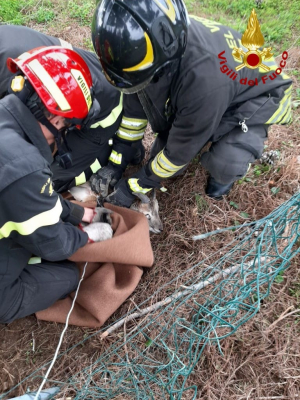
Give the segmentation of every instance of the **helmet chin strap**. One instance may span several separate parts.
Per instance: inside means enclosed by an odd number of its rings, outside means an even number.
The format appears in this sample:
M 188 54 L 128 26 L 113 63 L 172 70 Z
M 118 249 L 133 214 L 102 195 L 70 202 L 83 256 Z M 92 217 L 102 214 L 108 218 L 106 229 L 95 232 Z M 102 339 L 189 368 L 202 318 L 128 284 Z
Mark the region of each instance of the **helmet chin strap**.
M 16 95 L 29 109 L 36 119 L 48 129 L 53 135 L 55 139 L 56 144 L 59 157 L 59 163 L 62 168 L 67 169 L 72 166 L 72 161 L 71 150 L 68 145 L 65 136 L 66 128 L 56 129 L 46 117 L 40 107 L 39 104 L 41 101 L 38 95 L 35 91 L 28 79 L 21 74 L 19 74 L 12 77 L 9 84 L 8 89 L 8 93 Z M 14 84 L 14 79 L 18 79 L 20 86 Z
M 62 168 L 67 169 L 72 166 L 72 161 L 71 150 L 67 143 L 65 135 L 67 128 L 57 129 L 55 127 L 46 117 L 43 112 L 40 108 L 35 98 L 34 94 L 26 103 L 27 106 L 38 121 L 43 125 L 53 134 L 56 144 L 59 157 L 59 163 Z

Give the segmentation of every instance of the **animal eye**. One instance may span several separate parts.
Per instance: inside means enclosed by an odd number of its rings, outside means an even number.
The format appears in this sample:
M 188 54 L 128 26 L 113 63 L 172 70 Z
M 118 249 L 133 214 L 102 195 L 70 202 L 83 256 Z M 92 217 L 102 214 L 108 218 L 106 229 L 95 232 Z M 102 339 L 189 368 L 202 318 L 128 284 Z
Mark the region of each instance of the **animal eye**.
M 150 214 L 145 214 L 146 217 L 149 221 L 151 218 Z

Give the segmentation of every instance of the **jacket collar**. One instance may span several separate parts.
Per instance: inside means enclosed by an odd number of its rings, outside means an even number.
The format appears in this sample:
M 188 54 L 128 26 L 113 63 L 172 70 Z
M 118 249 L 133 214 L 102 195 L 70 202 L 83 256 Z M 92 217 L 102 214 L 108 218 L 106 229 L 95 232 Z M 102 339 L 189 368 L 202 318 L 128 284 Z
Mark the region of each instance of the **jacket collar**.
M 24 137 L 34 145 L 50 165 L 52 163 L 53 159 L 50 147 L 47 141 L 42 132 L 38 122 L 27 107 L 23 104 L 21 100 L 17 98 L 14 94 L 11 94 L 2 99 L 1 103 L 18 123 L 21 126 L 24 133 Z M 34 126 L 37 129 L 33 129 Z

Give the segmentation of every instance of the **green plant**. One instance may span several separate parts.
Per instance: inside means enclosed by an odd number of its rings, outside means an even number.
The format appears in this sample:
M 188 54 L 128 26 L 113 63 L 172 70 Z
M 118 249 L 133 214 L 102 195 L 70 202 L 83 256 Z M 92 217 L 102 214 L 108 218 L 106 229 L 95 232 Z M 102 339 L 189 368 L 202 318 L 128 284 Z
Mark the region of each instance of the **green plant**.
M 266 46 L 271 46 L 275 52 L 279 54 L 284 50 L 289 48 L 290 43 L 289 39 L 293 36 L 299 36 L 300 16 L 300 2 L 297 0 L 288 1 L 290 0 L 265 0 L 260 7 L 256 7 L 254 1 L 242 0 L 203 0 L 201 3 L 201 8 L 197 5 L 197 1 L 187 0 L 187 7 L 190 12 L 199 12 L 202 10 L 206 17 L 215 21 L 232 27 L 242 33 L 245 31 L 252 9 L 255 8 L 264 38 Z
M 278 283 L 282 283 L 284 280 L 284 276 L 283 278 L 284 271 L 280 271 L 276 277 L 275 276 L 274 282 Z
M 271 167 L 272 166 L 268 164 L 266 165 L 262 164 L 258 164 L 254 166 L 253 171 L 254 175 L 256 176 L 260 176 L 260 175 L 270 171 Z
M 199 214 L 201 214 L 207 210 L 209 206 L 206 200 L 200 195 L 196 193 L 195 196 L 196 203 L 197 209 Z
M 248 213 L 244 212 L 240 212 L 240 216 L 245 219 L 248 219 L 250 217 Z
M 83 25 L 89 25 L 91 22 L 95 5 L 95 1 L 93 0 L 86 0 L 88 1 L 80 0 L 72 0 L 68 2 L 68 12 L 71 18 L 73 18 L 80 22 Z
M 289 290 L 290 294 L 294 297 L 296 297 L 297 302 L 299 302 L 300 296 L 300 283 L 296 283 L 293 287 L 289 288 Z
M 24 17 L 21 12 L 23 6 L 26 6 L 25 2 L 21 0 L 22 1 L 14 0 L 2 0 L 0 3 L 0 21 L 1 23 L 8 22 L 16 24 L 22 24 L 24 21 Z
M 275 195 L 280 192 L 281 189 L 278 187 L 273 187 L 271 188 L 271 192 L 274 196 Z
M 236 203 L 232 201 L 231 200 L 229 204 L 236 209 L 240 208 L 238 207 L 240 206 Z

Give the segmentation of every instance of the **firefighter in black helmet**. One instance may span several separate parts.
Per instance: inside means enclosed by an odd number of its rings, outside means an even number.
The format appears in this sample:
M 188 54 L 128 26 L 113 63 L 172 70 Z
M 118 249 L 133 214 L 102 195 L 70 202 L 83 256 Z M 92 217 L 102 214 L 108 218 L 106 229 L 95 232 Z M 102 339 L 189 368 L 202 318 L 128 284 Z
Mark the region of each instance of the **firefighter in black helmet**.
M 185 51 L 187 36 L 187 26 L 188 18 L 183 1 L 166 1 L 166 6 L 157 0 L 149 1 L 145 0 L 129 2 L 117 1 L 104 1 L 99 2 L 93 21 L 92 34 L 93 43 L 107 78 L 114 86 L 128 94 L 137 92 L 147 86 L 158 71 L 172 61 L 180 59 Z
M 232 49 L 241 47 L 241 35 L 228 27 L 200 17 L 189 18 L 182 0 L 144 0 L 127 2 L 120 0 L 99 0 L 95 11 L 92 26 L 92 38 L 95 49 L 106 77 L 111 84 L 128 95 L 124 97 L 124 112 L 108 165 L 90 178 L 92 189 L 101 194 L 110 202 L 129 207 L 135 198 L 133 192 L 148 192 L 155 187 L 161 187 L 161 182 L 183 171 L 191 160 L 208 142 L 212 142 L 210 149 L 201 155 L 201 163 L 210 173 L 206 193 L 211 197 L 218 199 L 229 192 L 234 182 L 244 176 L 250 163 L 261 156 L 269 125 L 275 123 L 288 123 L 291 117 L 291 81 L 285 73 L 277 74 L 278 68 L 272 54 L 263 62 L 270 73 L 261 68 L 240 68 L 238 79 L 228 75 L 228 71 L 234 72 L 239 63 L 232 55 Z M 157 134 L 148 163 L 134 175 L 126 179 L 120 179 L 128 163 L 127 151 L 134 146 L 143 154 L 142 139 L 148 121 Z M 116 189 L 107 197 L 109 185 Z

